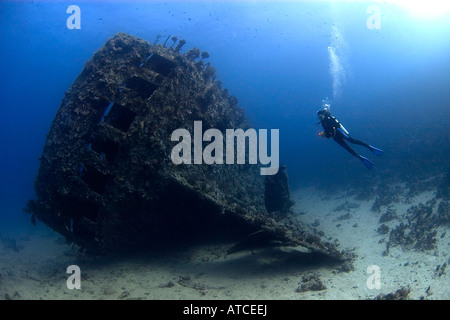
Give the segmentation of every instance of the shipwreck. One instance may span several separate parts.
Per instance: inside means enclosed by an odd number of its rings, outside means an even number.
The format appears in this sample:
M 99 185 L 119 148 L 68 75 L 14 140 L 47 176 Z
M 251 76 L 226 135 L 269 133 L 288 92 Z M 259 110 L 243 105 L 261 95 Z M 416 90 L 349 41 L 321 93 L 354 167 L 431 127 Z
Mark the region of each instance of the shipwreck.
M 180 49 L 187 42 L 173 38 L 173 45 L 153 44 L 122 32 L 107 40 L 86 64 L 65 95 L 50 128 L 40 161 L 40 165 L 35 182 L 35 198 L 28 202 L 27 209 L 33 220 L 38 219 L 62 235 L 69 241 L 97 253 L 161 246 L 168 243 L 175 245 L 201 237 L 224 235 L 243 240 L 230 249 L 230 253 L 247 244 L 273 244 L 300 247 L 304 251 L 338 260 L 344 257 L 333 244 L 324 242 L 306 227 L 292 221 L 288 214 L 277 220 L 265 207 L 265 184 L 258 165 L 245 164 L 225 165 L 176 165 L 171 160 L 171 153 L 175 143 L 171 139 L 172 132 L 178 128 L 185 128 L 193 132 L 194 121 L 202 121 L 203 130 L 236 128 L 249 129 L 250 125 L 236 99 L 216 79 L 214 69 L 206 60 L 210 55 L 195 48 L 181 54 Z

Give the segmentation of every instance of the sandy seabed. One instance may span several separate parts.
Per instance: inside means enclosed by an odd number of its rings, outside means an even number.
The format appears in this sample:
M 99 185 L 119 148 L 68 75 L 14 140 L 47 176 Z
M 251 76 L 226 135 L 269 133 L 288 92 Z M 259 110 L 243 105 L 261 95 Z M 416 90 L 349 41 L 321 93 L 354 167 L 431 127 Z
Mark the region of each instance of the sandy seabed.
M 111 258 L 90 258 L 77 256 L 77 249 L 69 246 L 62 237 L 42 225 L 25 227 L 23 231 L 11 233 L 2 230 L 0 246 L 0 299 L 44 300 L 63 299 L 95 300 L 136 299 L 198 299 L 305 300 L 309 299 L 348 300 L 372 299 L 381 294 L 392 293 L 401 288 L 410 288 L 408 299 L 425 299 L 442 300 L 450 298 L 450 271 L 445 269 L 449 261 L 449 251 L 450 233 L 447 226 L 438 227 L 436 237 L 436 248 L 428 251 L 417 251 L 395 246 L 390 248 L 388 256 L 384 254 L 389 234 L 381 234 L 377 231 L 380 226 L 380 214 L 371 210 L 374 200 L 356 200 L 346 195 L 326 196 L 312 188 L 296 190 L 291 197 L 296 201 L 294 218 L 323 232 L 325 240 L 335 242 L 339 248 L 352 252 L 356 257 L 353 263 L 354 271 L 342 272 L 334 264 L 315 262 L 305 262 L 294 248 L 269 248 L 226 255 L 226 251 L 232 244 L 218 243 L 192 246 L 178 251 L 162 252 L 155 255 L 134 255 Z M 428 191 L 408 199 L 402 199 L 389 207 L 400 213 L 404 212 L 412 205 L 426 202 L 434 197 L 435 192 Z M 81 273 L 81 289 L 70 289 L 66 286 L 70 274 L 65 272 L 70 265 L 79 265 Z M 298 290 L 306 278 L 311 276 L 321 281 L 321 287 L 306 291 Z M 368 266 L 378 266 L 380 273 L 380 289 L 374 288 L 373 272 L 367 272 Z M 400 223 L 399 218 L 385 223 L 392 228 Z M 343 210 L 335 210 L 346 202 L 352 204 Z

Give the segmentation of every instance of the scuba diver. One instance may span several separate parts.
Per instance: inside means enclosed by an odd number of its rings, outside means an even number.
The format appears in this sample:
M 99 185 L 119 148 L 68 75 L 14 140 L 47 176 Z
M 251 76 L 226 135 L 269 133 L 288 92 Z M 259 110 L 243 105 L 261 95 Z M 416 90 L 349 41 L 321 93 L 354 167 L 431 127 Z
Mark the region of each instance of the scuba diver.
M 346 142 L 347 141 L 351 143 L 363 146 L 369 149 L 375 154 L 379 156 L 383 154 L 383 150 L 382 150 L 358 140 L 351 138 L 348 131 L 344 127 L 334 116 L 332 116 L 329 110 L 329 105 L 326 104 L 325 107 L 317 112 L 318 117 L 320 121 L 316 124 L 321 124 L 324 130 L 324 131 L 319 133 L 320 136 L 327 138 L 332 138 L 341 146 L 354 156 L 361 160 L 364 165 L 369 169 L 373 168 L 372 162 L 367 158 L 363 156 L 356 153 Z

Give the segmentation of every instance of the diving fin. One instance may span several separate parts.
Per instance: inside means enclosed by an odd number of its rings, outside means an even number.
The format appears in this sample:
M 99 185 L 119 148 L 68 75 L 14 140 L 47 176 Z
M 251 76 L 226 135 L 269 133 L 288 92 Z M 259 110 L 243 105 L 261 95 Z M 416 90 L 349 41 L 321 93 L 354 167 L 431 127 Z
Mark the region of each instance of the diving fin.
M 369 145 L 371 151 L 375 154 L 379 156 L 383 155 L 384 151 L 371 145 Z
M 358 157 L 368 169 L 372 169 L 374 165 L 373 164 L 369 159 L 363 156 L 359 155 L 358 156 Z

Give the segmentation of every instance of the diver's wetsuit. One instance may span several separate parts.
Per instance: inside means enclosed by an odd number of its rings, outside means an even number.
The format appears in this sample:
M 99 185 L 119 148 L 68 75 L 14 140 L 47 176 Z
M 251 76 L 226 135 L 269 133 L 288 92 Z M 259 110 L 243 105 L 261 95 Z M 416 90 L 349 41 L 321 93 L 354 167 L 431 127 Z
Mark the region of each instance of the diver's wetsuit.
M 322 112 L 323 118 L 320 119 L 320 122 L 324 130 L 324 134 L 326 138 L 332 138 L 340 145 L 344 148 L 354 156 L 359 158 L 359 155 L 344 141 L 346 140 L 354 144 L 360 145 L 372 150 L 371 146 L 361 141 L 352 138 L 346 133 L 341 129 L 341 125 L 338 120 L 327 111 L 318 111 Z

